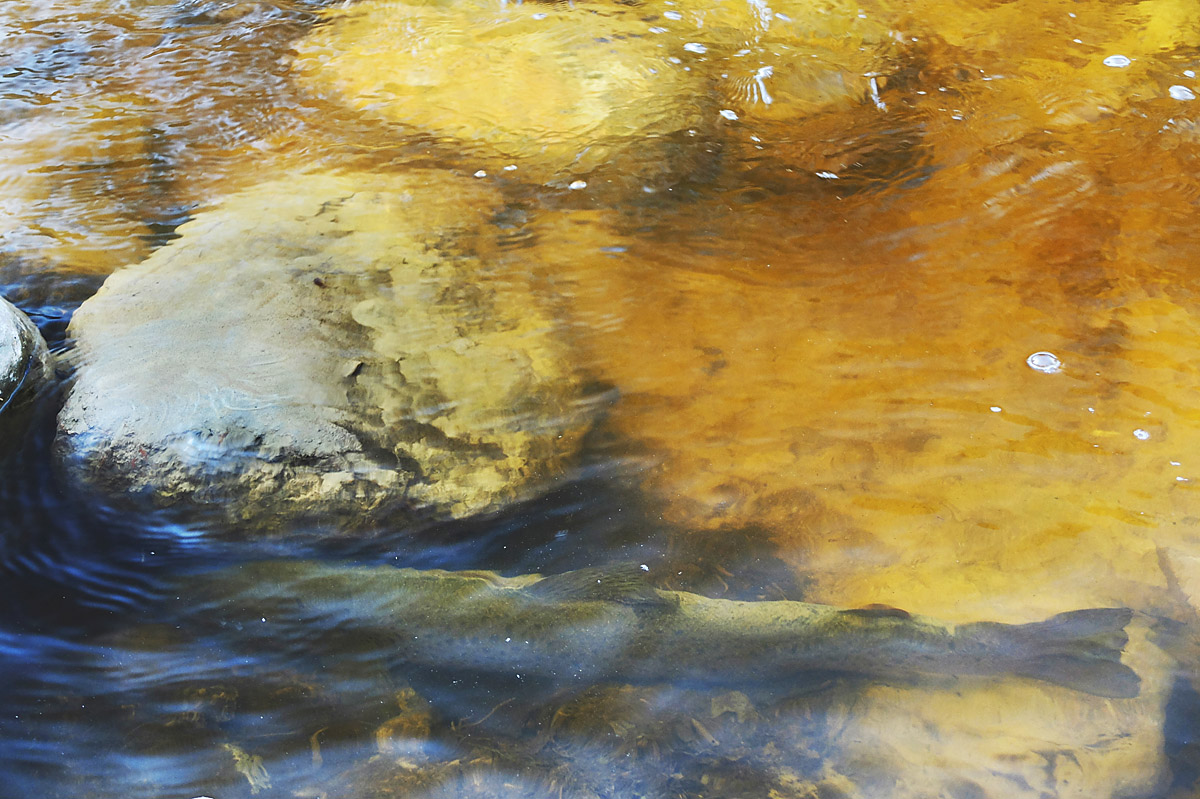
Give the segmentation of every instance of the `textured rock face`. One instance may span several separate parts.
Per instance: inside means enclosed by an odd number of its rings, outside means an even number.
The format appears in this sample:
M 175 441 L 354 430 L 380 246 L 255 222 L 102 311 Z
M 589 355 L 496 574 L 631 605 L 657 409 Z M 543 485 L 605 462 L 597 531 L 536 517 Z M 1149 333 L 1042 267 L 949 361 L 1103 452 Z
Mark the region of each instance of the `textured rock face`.
M 22 403 L 34 393 L 47 377 L 49 361 L 49 354 L 45 341 L 31 321 L 9 302 L 0 298 L 0 419 L 7 419 L 16 413 Z M 0 429 L 7 432 L 7 426 Z
M 303 519 L 354 527 L 394 512 L 456 517 L 488 510 L 533 493 L 574 451 L 585 423 L 579 388 L 548 316 L 523 281 L 489 266 L 493 239 L 485 225 L 500 199 L 475 181 L 419 171 L 401 176 L 311 175 L 265 184 L 232 198 L 180 229 L 182 237 L 141 264 L 113 274 L 99 293 L 82 306 L 72 323 L 77 373 L 60 418 L 59 448 L 67 469 L 83 481 L 114 495 L 142 494 L 161 505 L 184 501 L 210 505 L 232 522 L 263 529 Z

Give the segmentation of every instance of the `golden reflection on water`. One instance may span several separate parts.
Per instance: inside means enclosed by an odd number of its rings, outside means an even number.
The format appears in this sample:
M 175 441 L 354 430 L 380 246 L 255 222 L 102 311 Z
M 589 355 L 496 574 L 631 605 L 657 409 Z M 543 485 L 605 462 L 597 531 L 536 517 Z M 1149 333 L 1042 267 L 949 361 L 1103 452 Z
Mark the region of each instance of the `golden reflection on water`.
M 3 24 L 30 53 L 46 52 L 35 39 L 60 19 L 82 54 L 60 70 L 26 68 L 3 110 L 5 250 L 75 271 L 109 269 L 145 254 L 147 207 L 200 208 L 235 188 L 295 169 L 394 168 L 413 161 L 493 181 L 520 211 L 518 246 L 505 258 L 513 280 L 544 279 L 568 300 L 563 322 L 585 370 L 620 393 L 604 425 L 652 463 L 636 477 L 653 508 L 679 530 L 761 530 L 810 587 L 807 599 L 844 605 L 881 602 L 954 620 L 1025 621 L 1065 609 L 1115 604 L 1178 617 L 1180 599 L 1199 595 L 1200 489 L 1195 206 L 1199 193 L 1195 70 L 1200 69 L 1200 10 L 1191 2 L 924 2 L 775 9 L 774 18 L 753 3 L 582 4 L 635 46 L 603 49 L 604 64 L 634 63 L 620 80 L 570 64 L 587 91 L 573 99 L 554 79 L 553 49 L 578 11 L 547 5 L 559 26 L 542 38 L 522 27 L 520 48 L 500 58 L 501 69 L 529 69 L 526 83 L 497 90 L 483 27 L 516 12 L 526 28 L 538 4 L 486 14 L 447 3 L 425 3 L 411 13 L 459 28 L 455 45 L 480 63 L 425 54 L 405 83 L 377 62 L 381 29 L 366 25 L 361 51 L 338 39 L 342 10 L 313 27 L 316 3 L 211 5 L 129 2 L 120 9 L 22 1 Z M 949 696 L 876 688 L 873 702 L 895 709 L 889 719 L 939 718 L 1061 700 L 1046 687 Z M 965 746 L 962 763 L 1031 748 L 1018 731 L 1049 725 L 1062 740 L 1096 707 L 1002 717 L 987 753 Z M 1144 667 L 1147 694 L 1161 702 L 1170 667 L 1139 638 L 1130 656 Z M 561 97 L 574 103 L 565 132 L 526 137 L 521 119 L 552 129 Z M 1063 368 L 1046 375 L 1025 362 L 1036 351 L 1054 352 Z M 875 740 L 900 740 L 907 734 L 876 719 Z M 1160 739 L 1128 756 L 1152 768 Z M 46 124 L 62 129 L 67 145 L 47 147 Z M 414 106 L 436 86 L 435 108 Z
M 815 236 L 789 241 L 766 231 L 785 230 L 790 216 L 819 213 L 808 203 L 773 200 L 755 208 L 760 235 L 741 238 L 737 252 L 744 274 L 720 272 L 729 255 L 700 250 L 737 234 L 742 218 L 718 207 L 707 220 L 679 219 L 679 231 L 709 226 L 712 240 L 670 255 L 657 253 L 655 242 L 631 242 L 629 259 L 597 258 L 580 272 L 575 297 L 586 329 L 598 318 L 588 349 L 598 368 L 624 395 L 609 423 L 660 453 L 661 464 L 648 481 L 673 521 L 683 525 L 764 525 L 794 554 L 797 567 L 822 578 L 821 599 L 840 602 L 886 601 L 964 617 L 1001 610 L 1006 590 L 1020 595 L 1018 613 L 1059 607 L 1061 603 L 1134 602 L 1132 584 L 1161 583 L 1153 546 L 1172 542 L 1195 512 L 1190 432 L 1196 413 L 1183 399 L 1195 381 L 1191 304 L 1137 263 L 1096 252 L 1105 245 L 1081 211 L 1035 189 L 1037 221 L 957 219 L 954 230 L 925 243 L 909 212 L 871 214 L 867 227 L 823 234 L 837 259 L 824 263 Z M 1027 367 L 1026 356 L 1045 349 L 1063 360 L 1062 373 L 1046 375 Z M 912 193 L 915 207 L 947 197 L 936 177 Z M 1067 169 L 1069 192 L 1079 181 Z

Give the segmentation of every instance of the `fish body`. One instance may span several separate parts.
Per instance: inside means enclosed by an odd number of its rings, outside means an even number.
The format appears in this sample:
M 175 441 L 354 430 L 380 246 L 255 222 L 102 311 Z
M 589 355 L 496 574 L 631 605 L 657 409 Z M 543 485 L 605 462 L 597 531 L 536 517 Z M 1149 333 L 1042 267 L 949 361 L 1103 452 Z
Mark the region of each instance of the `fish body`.
M 653 588 L 634 570 L 584 570 L 543 578 L 534 575 L 506 578 L 491 573 L 348 566 L 304 561 L 276 561 L 247 564 L 187 579 L 178 596 L 198 619 L 237 627 L 277 645 L 300 650 L 350 652 L 386 637 L 390 656 L 400 663 L 453 671 L 546 679 L 562 685 L 588 685 L 604 681 L 784 685 L 814 671 L 897 679 L 931 675 L 1017 675 L 1058 684 L 1100 696 L 1133 697 L 1139 692 L 1139 677 L 1120 661 L 1131 611 L 1118 607 L 1065 612 L 1042 622 L 1018 625 L 983 622 L 956 625 L 886 607 L 850 609 L 792 601 L 733 601 Z

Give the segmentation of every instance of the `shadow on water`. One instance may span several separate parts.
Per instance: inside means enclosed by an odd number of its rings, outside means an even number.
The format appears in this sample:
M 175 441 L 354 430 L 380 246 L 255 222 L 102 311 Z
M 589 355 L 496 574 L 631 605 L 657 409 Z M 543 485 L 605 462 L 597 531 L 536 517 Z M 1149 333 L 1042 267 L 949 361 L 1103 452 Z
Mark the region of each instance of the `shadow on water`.
M 284 653 L 246 650 L 236 644 L 237 634 L 195 638 L 182 636 L 172 622 L 168 591 L 172 576 L 241 561 L 275 557 L 317 557 L 422 568 L 489 568 L 512 572 L 561 570 L 613 560 L 653 560 L 661 549 L 619 473 L 624 467 L 599 457 L 560 488 L 504 514 L 464 522 L 382 531 L 355 545 L 334 545 L 313 536 L 310 542 L 230 542 L 192 522 L 120 508 L 83 495 L 54 468 L 53 441 L 61 390 L 52 386 L 37 397 L 27 433 L 12 444 L 0 465 L 0 619 L 0 767 L 14 796 L 130 796 L 197 795 L 217 784 L 240 796 L 247 784 L 224 745 L 232 739 L 287 761 L 286 754 L 271 746 L 283 730 L 322 730 L 327 762 L 360 756 L 380 721 L 380 686 L 351 672 L 332 677 L 344 664 L 300 663 Z M 59 317 L 46 317 L 43 328 L 54 338 Z
M 799 595 L 797 586 L 779 587 L 787 571 L 754 531 L 725 531 L 690 540 L 657 520 L 635 487 L 647 458 L 623 451 L 621 442 L 602 431 L 593 434 L 585 461 L 556 490 L 498 515 L 457 522 L 381 531 L 350 544 L 320 539 L 234 543 L 197 524 L 117 507 L 80 494 L 55 468 L 53 441 L 61 390 L 52 386 L 38 397 L 29 429 L 0 462 L 0 585 L 0 767 L 16 796 L 91 796 L 244 795 L 251 785 L 239 756 L 263 756 L 278 785 L 300 790 L 305 776 L 356 766 L 376 751 L 378 733 L 396 714 L 396 700 L 410 683 L 441 721 L 421 734 L 423 754 L 492 751 L 515 773 L 532 768 L 534 784 L 545 777 L 534 733 L 550 722 L 541 715 L 570 696 L 554 696 L 534 682 L 441 671 L 398 671 L 378 666 L 392 641 L 367 642 L 366 651 L 330 659 L 243 645 L 236 630 L 181 633 L 170 589 L 173 577 L 252 559 L 299 557 L 407 567 L 554 573 L 587 566 L 645 563 L 655 583 L 750 599 L 769 593 Z

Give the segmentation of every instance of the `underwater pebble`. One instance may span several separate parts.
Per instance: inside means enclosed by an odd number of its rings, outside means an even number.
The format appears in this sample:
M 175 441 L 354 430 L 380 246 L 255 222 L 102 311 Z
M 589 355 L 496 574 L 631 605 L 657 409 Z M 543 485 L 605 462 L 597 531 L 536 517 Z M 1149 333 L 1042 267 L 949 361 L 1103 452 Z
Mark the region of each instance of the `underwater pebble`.
M 1168 88 L 1168 93 L 1171 98 L 1178 100 L 1192 100 L 1196 97 L 1195 93 L 1186 86 L 1178 85 L 1173 85 Z
M 568 188 L 572 190 L 579 190 L 583 189 L 587 187 L 587 182 L 583 180 L 576 180 L 569 184 Z
M 990 408 L 991 412 L 995 413 L 999 413 L 1002 412 L 1002 408 L 999 406 L 991 406 Z
M 1028 366 L 1036 371 L 1049 374 L 1060 372 L 1062 365 L 1061 361 L 1052 353 L 1044 351 L 1040 351 L 1032 354 L 1027 358 L 1026 362 Z
M 486 170 L 479 170 L 474 173 L 474 177 L 479 178 L 483 178 L 487 176 Z
M 1140 440 L 1147 440 L 1151 437 L 1149 432 L 1143 429 L 1139 428 L 1133 431 L 1134 437 Z
M 1127 67 L 1132 63 L 1131 59 L 1123 55 L 1115 54 L 1107 57 L 1103 60 L 1103 64 L 1110 67 L 1121 68 Z

